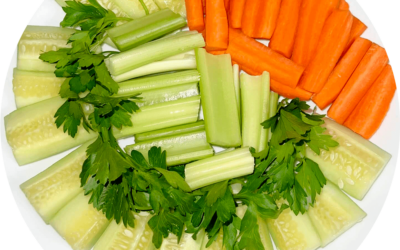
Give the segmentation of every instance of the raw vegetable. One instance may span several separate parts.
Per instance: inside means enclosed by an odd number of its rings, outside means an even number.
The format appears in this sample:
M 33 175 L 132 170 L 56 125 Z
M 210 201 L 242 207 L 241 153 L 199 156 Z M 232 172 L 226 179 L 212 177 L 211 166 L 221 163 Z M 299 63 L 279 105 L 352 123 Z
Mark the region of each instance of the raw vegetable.
M 185 26 L 186 26 L 186 20 L 179 15 L 175 13 L 168 9 L 165 9 L 149 15 L 126 23 L 108 30 L 107 34 L 120 51 L 126 51 L 133 48 L 146 43 L 153 40 L 161 37 Z
M 160 139 L 166 137 L 175 136 L 193 132 L 203 131 L 205 127 L 204 125 L 204 121 L 199 121 L 197 122 L 183 125 L 174 127 L 171 127 L 159 130 L 144 133 L 138 134 L 135 135 L 135 143 L 138 143 L 151 140 Z
M 350 11 L 335 10 L 328 18 L 326 21 L 320 36 L 318 46 L 314 51 L 315 54 L 312 58 L 305 70 L 303 76 L 300 81 L 299 86 L 304 89 L 310 92 L 317 93 L 323 88 L 329 76 L 339 60 L 348 41 L 353 20 L 353 17 Z
M 317 197 L 315 205 L 309 209 L 308 214 L 312 223 L 321 239 L 321 246 L 324 247 L 334 240 L 357 223 L 361 222 L 362 220 L 367 214 L 355 203 L 337 187 L 328 181 L 327 184 L 324 188 L 319 196 Z
M 281 3 L 281 0 L 253 0 L 251 1 L 247 1 L 245 5 L 243 10 L 242 23 L 242 29 L 243 33 L 250 37 L 257 38 L 270 39 L 272 36 L 276 27 L 278 17 Z
M 295 99 L 293 98 L 298 98 L 303 101 L 305 101 L 310 100 L 313 94 L 312 93 L 305 90 L 300 87 L 292 88 L 285 85 L 272 79 L 271 82 L 271 90 L 286 98 Z
M 194 161 L 204 159 L 213 156 L 214 151 L 207 141 L 205 131 L 193 132 L 156 139 L 142 142 L 127 146 L 125 150 L 129 155 L 132 150 L 138 151 L 144 155 L 146 160 L 148 160 L 147 153 L 153 146 L 160 147 L 166 151 L 167 155 L 166 162 L 168 166 L 172 166 L 189 163 Z
M 203 238 L 201 250 L 226 250 L 223 245 L 223 230 L 220 230 L 217 235 L 212 244 L 208 246 L 207 245 L 209 239 L 206 233 Z
M 82 192 L 78 195 L 59 211 L 56 216 L 52 219 L 50 223 L 59 234 L 66 240 L 73 250 L 88 250 L 92 248 L 105 230 L 109 224 L 109 222 L 101 212 L 96 210 L 93 206 L 89 204 L 89 197 L 85 196 Z
M 240 87 L 240 69 L 238 64 L 234 64 L 233 67 L 233 77 L 235 89 L 236 99 L 239 116 L 239 120 L 241 123 L 241 104 Z
M 277 109 L 279 101 L 279 94 L 275 92 L 271 91 L 270 94 L 269 112 L 269 117 L 267 118 L 270 118 L 276 115 L 277 111 Z M 269 142 L 272 136 L 272 134 L 271 129 L 268 129 L 268 137 L 267 141 Z
M 206 232 L 202 231 L 198 233 L 197 238 L 198 239 L 193 239 L 191 234 L 185 233 L 179 238 L 172 234 L 167 238 L 164 240 L 160 250 L 173 250 L 177 249 L 182 250 L 200 250 L 201 246 L 202 246 L 203 240 L 205 233 Z
M 113 76 L 120 75 L 150 63 L 165 59 L 172 56 L 192 50 L 195 48 L 204 47 L 205 45 L 202 35 L 198 33 L 188 32 L 181 32 L 167 38 L 157 40 L 140 46 L 135 48 L 110 57 L 105 60 L 108 69 Z
M 44 26 L 27 26 L 18 44 L 17 67 L 19 70 L 32 71 L 38 71 L 51 72 L 55 70 L 54 66 L 43 62 L 39 59 L 40 53 L 56 50 L 60 48 L 68 48 L 72 45 L 67 44 L 69 37 L 76 31 L 73 29 L 56 27 Z
M 231 64 L 231 59 L 229 55 L 220 55 L 216 56 L 209 54 L 203 49 L 196 49 L 196 55 L 198 70 L 201 76 L 200 83 L 200 87 L 207 139 L 210 144 L 226 147 L 235 147 L 241 145 L 241 138 L 239 118 L 237 107 L 234 82 L 233 79 L 233 72 Z
M 245 7 L 246 1 L 247 0 L 231 0 L 230 3 L 229 17 L 229 21 L 230 27 L 235 28 L 240 28 L 242 27 L 242 23 L 243 11 Z
M 351 31 L 349 41 L 344 51 L 344 53 L 346 53 L 348 49 L 349 49 L 356 39 L 360 37 L 367 29 L 368 27 L 361 21 L 356 17 L 354 15 L 353 20 L 353 22 Z
M 366 39 L 362 38 L 357 38 L 356 40 L 347 52 L 339 62 L 329 77 L 325 85 L 320 92 L 315 95 L 312 99 L 315 104 L 322 110 L 326 108 L 329 105 L 336 99 L 355 70 L 372 44 L 372 42 Z
M 384 119 L 389 109 L 396 90 L 396 84 L 391 65 L 386 65 L 386 66 L 378 78 L 346 121 L 344 125 L 367 139 L 371 138 L 373 134 L 377 131 Z
M 319 43 L 320 36 L 326 20 L 329 16 L 338 6 L 340 0 L 327 0 L 323 1 L 319 0 L 309 0 L 307 1 L 303 1 L 300 11 L 300 17 L 293 50 L 292 59 L 294 62 L 304 67 L 308 65 L 314 55 Z
M 201 32 L 204 30 L 205 26 L 203 11 L 203 5 L 202 0 L 185 0 L 186 5 L 186 9 L 188 24 L 190 30 L 198 30 L 196 31 Z
M 240 82 L 241 92 L 242 122 L 242 147 L 253 147 L 258 153 L 267 147 L 268 139 L 268 130 L 264 129 L 260 124 L 269 118 L 270 88 L 270 80 L 269 73 L 265 72 L 260 76 L 250 76 L 244 73 L 241 74 Z
M 208 158 L 192 163 L 186 165 L 185 172 L 185 179 L 189 186 L 193 190 L 226 180 L 251 174 L 254 170 L 254 160 L 248 148 L 243 148 Z
M 295 41 L 295 37 L 297 29 L 297 25 L 299 20 L 300 11 L 302 0 L 282 0 L 278 19 L 276 28 L 269 44 L 270 48 L 278 52 L 288 58 L 290 58 L 292 54 L 293 48 Z
M 206 13 L 207 11 L 206 20 L 206 39 L 207 49 L 211 51 L 218 50 L 224 50 L 228 48 L 229 30 L 227 14 L 225 7 L 224 0 L 206 0 Z
M 331 135 L 334 139 L 338 141 L 340 146 L 332 149 L 329 151 L 322 150 L 320 155 L 318 156 L 307 147 L 307 157 L 318 163 L 326 178 L 338 186 L 354 198 L 361 200 L 366 194 L 391 158 L 391 155 L 369 141 L 358 135 L 347 128 L 329 119 L 324 119 L 327 130 L 325 134 Z
M 65 79 L 66 78 L 58 78 L 54 76 L 54 73 L 48 72 L 43 72 L 25 71 L 15 68 L 13 72 L 13 90 L 15 97 L 16 104 L 17 108 L 19 108 L 57 96 L 61 86 Z
M 343 124 L 374 82 L 387 64 L 389 59 L 386 53 L 385 49 L 374 43 L 367 52 L 356 69 L 340 94 L 328 111 L 328 116 L 337 122 Z
M 350 7 L 346 0 L 340 0 L 338 8 L 340 10 L 349 10 L 350 8 Z
M 82 165 L 86 158 L 86 148 L 93 142 L 91 141 L 86 143 L 63 158 L 44 171 L 25 182 L 19 186 L 37 212 L 47 224 L 48 224 L 55 214 L 82 191 L 79 184 L 79 175 L 81 171 Z
M 161 61 L 154 62 L 138 68 L 127 72 L 117 76 L 111 76 L 116 82 L 120 82 L 125 81 L 130 79 L 153 74 L 163 73 L 171 71 L 187 70 L 192 69 L 196 69 L 197 66 L 195 57 L 193 52 L 189 52 L 181 55 L 168 58 Z
M 170 9 L 176 13 L 181 15 L 182 17 L 186 17 L 186 9 L 185 0 L 154 0 L 154 1 L 158 6 L 161 9 L 169 8 Z

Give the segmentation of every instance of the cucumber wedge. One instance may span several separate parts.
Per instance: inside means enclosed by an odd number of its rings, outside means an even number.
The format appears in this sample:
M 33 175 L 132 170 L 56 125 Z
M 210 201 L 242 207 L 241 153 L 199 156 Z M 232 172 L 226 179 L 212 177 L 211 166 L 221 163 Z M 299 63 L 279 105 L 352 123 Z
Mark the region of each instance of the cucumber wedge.
M 160 147 L 167 152 L 167 157 L 166 161 L 168 166 L 172 166 L 181 164 L 185 164 L 190 162 L 207 158 L 213 156 L 214 152 L 213 148 L 209 145 L 206 139 L 205 131 L 200 131 L 177 135 L 164 138 L 147 141 L 127 146 L 125 150 L 129 155 L 133 149 L 143 154 L 146 159 L 148 158 L 147 152 L 154 146 Z
M 89 202 L 90 196 L 85 196 L 83 192 L 82 192 L 65 206 L 65 207 L 61 209 L 51 221 L 50 223 L 59 234 L 66 240 L 73 250 L 87 250 L 91 249 L 106 229 L 110 222 L 106 218 L 101 212 L 96 210 Z
M 200 250 L 202 245 L 205 233 L 204 230 L 203 230 L 198 233 L 196 241 L 192 238 L 192 234 L 184 233 L 183 234 L 181 238 L 179 244 L 176 235 L 171 234 L 165 239 L 164 239 L 162 244 L 160 250 Z
M 308 214 L 321 239 L 323 248 L 357 223 L 362 221 L 366 216 L 367 214 L 335 185 L 328 181 L 326 186 L 322 190 L 321 194 L 317 197 L 315 205 L 309 209 Z
M 161 10 L 162 9 L 168 8 L 170 9 L 176 13 L 181 15 L 182 17 L 186 17 L 186 9 L 185 0 L 154 0 L 155 2 Z
M 138 143 L 151 140 L 159 139 L 172 136 L 180 135 L 192 132 L 195 132 L 204 131 L 205 126 L 204 125 L 204 121 L 198 121 L 198 122 L 169 128 L 138 134 L 135 135 L 135 142 Z
M 72 45 L 67 44 L 68 38 L 76 31 L 73 29 L 56 27 L 44 26 L 27 26 L 20 40 L 18 45 L 17 68 L 21 70 L 30 71 L 36 71 L 53 72 L 55 68 L 54 64 L 50 64 L 42 61 L 39 58 L 40 54 L 45 52 L 57 50 L 61 48 L 68 48 Z
M 135 227 L 133 228 L 130 227 L 126 228 L 123 223 L 117 224 L 114 219 L 109 225 L 98 241 L 96 243 L 93 250 L 115 250 L 119 249 L 128 250 L 133 250 L 140 249 L 139 244 L 141 244 L 143 235 L 145 231 L 146 225 L 150 217 L 148 214 L 135 214 Z
M 15 68 L 13 74 L 13 89 L 17 108 L 20 108 L 26 106 L 57 96 L 59 92 L 61 84 L 64 82 L 65 78 L 59 78 L 55 76 L 53 72 L 41 72 L 25 71 Z
M 321 246 L 321 241 L 318 234 L 314 228 L 308 215 L 306 214 L 300 214 L 296 216 L 290 209 L 285 209 L 280 215 L 277 219 L 268 219 L 267 224 L 273 240 L 278 250 L 315 250 Z
M 60 160 L 44 171 L 20 185 L 20 187 L 32 205 L 45 222 L 48 224 L 55 214 L 82 191 L 80 187 L 80 180 L 79 176 L 81 172 L 83 163 L 86 158 L 86 148 L 94 141 L 89 141 Z
M 324 125 L 327 129 L 326 133 L 331 135 L 340 145 L 327 151 L 322 150 L 320 155 L 315 154 L 311 149 L 307 148 L 307 157 L 318 163 L 326 178 L 337 185 L 347 193 L 358 200 L 362 200 L 391 158 L 391 155 L 369 141 L 345 127 L 327 118 Z

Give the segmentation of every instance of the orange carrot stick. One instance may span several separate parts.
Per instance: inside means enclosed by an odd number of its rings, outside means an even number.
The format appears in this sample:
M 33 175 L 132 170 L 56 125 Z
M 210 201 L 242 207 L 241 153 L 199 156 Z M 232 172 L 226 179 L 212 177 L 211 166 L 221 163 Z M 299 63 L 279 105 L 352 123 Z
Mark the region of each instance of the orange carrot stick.
M 230 12 L 229 16 L 230 26 L 234 28 L 241 28 L 242 24 L 243 9 L 245 8 L 246 0 L 231 0 L 230 3 Z
M 367 139 L 371 138 L 372 136 L 378 129 L 382 123 L 389 109 L 396 90 L 396 85 L 394 76 L 391 65 L 387 65 L 378 78 L 349 117 L 344 124 L 346 126 Z
M 236 32 L 235 38 L 232 38 L 229 44 L 227 52 L 231 54 L 233 60 L 237 62 L 241 65 L 259 72 L 268 71 L 273 79 L 292 88 L 296 87 L 297 84 L 304 70 L 304 68 L 298 65 L 261 43 L 260 43 L 254 39 L 248 37 L 242 33 Z
M 246 2 L 243 12 L 242 21 L 242 29 L 245 34 L 250 37 L 257 38 L 270 39 L 272 36 L 276 27 L 278 17 L 280 8 L 281 0 L 252 0 Z
M 293 88 L 291 88 L 272 79 L 271 80 L 271 90 L 279 94 L 280 95 L 290 99 L 299 98 L 300 100 L 307 101 L 311 99 L 312 95 L 313 94 L 299 87 Z
M 288 58 L 291 58 L 294 43 L 300 11 L 300 8 L 302 0 L 282 0 L 280 12 L 277 23 L 277 26 L 273 35 L 270 42 L 269 47 L 283 55 Z
M 349 10 L 350 8 L 350 7 L 346 0 L 340 0 L 340 2 L 338 8 L 340 10 Z
M 322 110 L 332 103 L 338 96 L 353 73 L 357 67 L 372 44 L 372 42 L 366 39 L 362 38 L 358 38 L 353 44 L 349 50 L 339 62 L 329 77 L 327 82 L 323 88 L 318 94 L 314 95 L 312 99 L 315 104 Z
M 315 53 L 324 24 L 326 20 L 332 12 L 334 10 L 337 8 L 340 0 L 303 0 L 300 11 L 300 16 L 295 41 L 292 57 L 293 61 L 305 67 L 306 67 Z
M 202 0 L 203 10 L 203 14 L 206 15 L 206 0 Z
M 356 69 L 340 94 L 328 111 L 328 116 L 335 120 L 337 123 L 343 124 L 371 86 L 378 77 L 388 62 L 389 60 L 385 49 L 374 43 L 367 52 Z
M 228 12 L 230 8 L 230 0 L 224 0 L 225 11 L 226 10 Z
M 348 41 L 352 25 L 353 17 L 350 11 L 335 10 L 329 17 L 325 23 L 315 55 L 312 60 L 306 68 L 303 76 L 299 83 L 302 88 L 310 92 L 317 93 L 322 89 L 328 78 L 341 56 Z
M 215 55 L 219 55 L 226 54 L 226 50 L 222 50 L 220 51 L 208 51 L 208 53 Z
M 206 13 L 207 11 L 206 20 L 206 43 L 209 50 L 225 50 L 228 46 L 228 39 L 229 35 L 228 26 L 227 14 L 224 5 L 224 0 L 206 0 Z
M 196 30 L 200 32 L 203 30 L 205 26 L 204 21 L 203 9 L 202 0 L 185 0 L 188 24 L 190 30 Z
M 353 23 L 350 35 L 349 41 L 346 47 L 345 48 L 344 53 L 348 52 L 347 51 L 357 38 L 361 36 L 367 29 L 368 27 L 361 21 L 358 18 L 354 17 L 353 18 Z

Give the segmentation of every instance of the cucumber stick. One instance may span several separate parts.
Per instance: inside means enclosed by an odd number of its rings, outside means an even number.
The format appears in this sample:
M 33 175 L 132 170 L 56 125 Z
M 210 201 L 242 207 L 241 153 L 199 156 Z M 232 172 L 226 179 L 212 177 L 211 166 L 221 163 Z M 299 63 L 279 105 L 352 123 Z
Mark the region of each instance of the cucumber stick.
M 80 187 L 80 180 L 79 176 L 81 172 L 83 163 L 86 158 L 86 148 L 94 141 L 89 141 L 60 160 L 44 171 L 27 181 L 23 183 L 20 187 L 32 205 L 45 222 L 48 224 L 57 212 L 82 191 Z
M 242 118 L 242 146 L 255 148 L 256 152 L 259 152 L 263 150 L 267 147 L 268 137 L 268 131 L 260 124 L 269 118 L 270 94 L 270 76 L 268 72 L 264 72 L 261 76 L 251 76 L 245 73 L 242 73 L 240 79 L 241 98 Z
M 69 37 L 76 31 L 73 29 L 56 27 L 38 26 L 27 26 L 18 44 L 17 68 L 20 70 L 31 71 L 36 71 L 53 72 L 55 69 L 55 65 L 44 62 L 39 59 L 40 54 L 44 52 L 53 51 L 57 50 L 61 48 L 67 48 L 71 46 L 67 44 Z
M 176 30 L 182 28 L 186 25 L 186 20 L 178 14 L 174 13 L 169 9 L 164 9 L 154 13 L 134 20 L 119 26 L 113 28 L 107 31 L 108 35 L 120 51 L 125 51 L 133 48 L 158 38 L 163 36 Z
M 367 214 L 335 185 L 328 181 L 326 186 L 322 189 L 321 194 L 317 196 L 316 202 L 313 207 L 309 207 L 308 214 L 322 241 L 322 246 L 323 248 L 357 223 L 362 221 Z
M 6 136 L 15 157 L 19 165 L 24 165 L 50 156 L 64 151 L 81 144 L 96 137 L 96 133 L 88 133 L 81 126 L 75 138 L 70 137 L 68 134 L 64 133 L 61 127 L 57 129 L 54 123 L 55 120 L 54 115 L 58 108 L 63 104 L 64 100 L 58 97 L 55 97 L 20 109 L 19 109 L 6 116 L 5 120 Z M 131 119 L 133 124 L 133 127 L 125 127 L 121 130 L 115 130 L 115 136 L 119 138 L 127 137 L 135 134 L 193 122 L 197 121 L 199 111 L 200 97 L 191 97 L 174 101 L 150 106 L 142 107 L 140 112 L 134 114 Z
M 138 68 L 147 64 L 162 60 L 175 55 L 193 50 L 193 49 L 205 46 L 204 38 L 200 33 L 185 31 L 164 39 L 161 39 L 153 41 L 132 49 L 107 58 L 105 62 L 111 74 L 115 76 L 119 75 Z
M 173 166 L 183 164 L 198 160 L 207 158 L 213 156 L 214 152 L 213 148 L 209 145 L 206 139 L 205 130 L 199 131 L 157 139 L 149 141 L 146 141 L 127 146 L 125 150 L 129 155 L 132 150 L 140 151 L 147 160 L 148 156 L 148 151 L 154 146 L 161 147 L 162 150 L 166 150 L 167 154 L 167 166 Z
M 315 154 L 309 147 L 306 152 L 307 156 L 314 161 L 319 164 L 320 168 L 327 179 L 337 185 L 347 193 L 358 200 L 362 200 L 391 158 L 391 155 L 369 141 L 345 127 L 327 118 L 324 125 L 327 129 L 326 133 L 330 134 L 339 143 L 338 147 L 332 148 L 328 151 L 322 150 L 320 155 Z
M 180 135 L 192 132 L 195 132 L 204 131 L 205 127 L 204 125 L 204 121 L 197 121 L 199 122 L 173 127 L 167 128 L 159 130 L 147 132 L 135 135 L 135 143 L 138 143 L 162 138 L 167 137 Z
M 299 213 L 297 216 L 288 208 L 281 213 L 277 219 L 267 219 L 267 225 L 273 240 L 278 250 L 315 250 L 321 246 L 321 241 L 308 215 Z
M 61 84 L 64 82 L 65 78 L 59 78 L 55 76 L 53 72 L 43 72 L 25 71 L 15 68 L 13 74 L 13 90 L 15 97 L 16 104 L 17 108 L 19 108 L 30 105 L 34 103 L 54 97 L 58 95 L 60 88 Z
M 73 250 L 88 250 L 92 248 L 110 223 L 102 212 L 95 209 L 89 202 L 90 197 L 81 192 L 80 194 L 79 194 L 57 213 L 50 223 L 59 234 L 66 240 Z
M 186 181 L 193 190 L 229 179 L 235 178 L 253 173 L 254 169 L 254 160 L 248 148 L 241 148 L 205 159 L 195 162 L 186 165 L 185 171 Z
M 183 234 L 178 244 L 178 239 L 175 234 L 171 234 L 165 239 L 164 239 L 162 244 L 160 250 L 200 250 L 202 245 L 205 233 L 205 232 L 206 231 L 202 230 L 197 234 L 197 238 L 195 241 L 192 237 L 192 234 L 184 233 Z
M 239 116 L 237 109 L 237 104 L 230 55 L 219 55 L 217 56 L 209 54 L 203 49 L 195 49 L 199 74 L 201 75 L 200 84 L 202 103 L 208 142 L 214 145 L 225 147 L 236 147 L 241 145 L 241 138 Z

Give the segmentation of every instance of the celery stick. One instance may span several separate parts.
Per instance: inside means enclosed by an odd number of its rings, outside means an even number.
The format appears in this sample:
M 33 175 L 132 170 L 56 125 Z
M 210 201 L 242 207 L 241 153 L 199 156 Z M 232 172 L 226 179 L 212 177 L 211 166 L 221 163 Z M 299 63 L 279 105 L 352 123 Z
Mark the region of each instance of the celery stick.
M 237 104 L 239 117 L 239 121 L 241 122 L 241 105 L 240 88 L 240 72 L 239 65 L 235 64 L 234 66 L 233 64 L 233 75 L 235 90 Z
M 200 86 L 207 138 L 210 144 L 225 147 L 235 147 L 241 145 L 241 138 L 239 118 L 233 78 L 233 73 L 230 55 L 220 55 L 216 56 L 209 54 L 203 49 L 195 49 L 199 73 L 201 74 Z
M 144 133 L 138 134 L 135 135 L 135 142 L 137 143 L 152 140 L 168 137 L 173 136 L 185 134 L 191 132 L 196 132 L 201 131 L 205 129 L 204 122 L 205 121 L 199 121 L 197 122 L 183 125 L 174 127 L 167 128 L 159 130 Z
M 113 56 L 105 60 L 107 66 L 112 75 L 119 75 L 153 62 L 163 60 L 163 59 L 201 47 L 205 46 L 204 38 L 200 33 L 182 32 L 175 35 L 164 39 L 156 40 L 151 42 Z
M 186 181 L 193 190 L 209 185 L 234 178 L 251 174 L 254 170 L 254 160 L 248 148 L 235 149 L 236 150 L 215 156 L 186 165 L 185 171 Z
M 269 111 L 270 81 L 270 77 L 268 72 L 264 72 L 261 76 L 251 76 L 245 73 L 241 74 L 240 82 L 241 86 L 242 108 L 242 138 L 244 147 L 251 147 L 255 148 L 257 152 L 264 150 L 267 147 L 268 131 L 261 126 L 262 122 L 268 119 Z
M 104 43 L 110 46 L 115 49 L 117 49 L 117 47 L 114 43 L 110 38 L 111 37 L 107 37 L 104 41 Z
M 270 94 L 269 115 L 268 119 L 276 115 L 277 111 L 277 108 L 279 100 L 279 95 L 276 93 L 272 91 L 271 90 Z M 272 134 L 269 128 L 268 131 L 268 143 L 272 136 Z
M 160 75 L 145 77 L 127 81 L 120 83 L 118 93 L 116 96 L 125 96 L 132 95 L 146 91 L 162 88 L 180 85 L 191 83 L 198 83 L 200 79 L 200 76 L 197 70 L 188 70 L 174 73 L 168 73 Z
M 158 38 L 169 33 L 186 26 L 186 20 L 179 15 L 175 13 L 168 9 L 165 9 L 154 13 L 147 16 L 142 17 L 119 26 L 111 29 L 107 32 L 109 36 L 120 51 L 125 51 L 133 48 Z
M 172 166 L 181 164 L 185 164 L 193 161 L 207 158 L 213 156 L 214 152 L 212 147 L 208 143 L 206 139 L 206 135 L 204 130 L 200 131 L 194 132 L 157 139 L 143 142 L 127 146 L 125 150 L 129 155 L 133 149 L 143 154 L 146 159 L 148 158 L 148 151 L 154 146 L 161 147 L 161 149 L 167 151 L 167 165 Z

